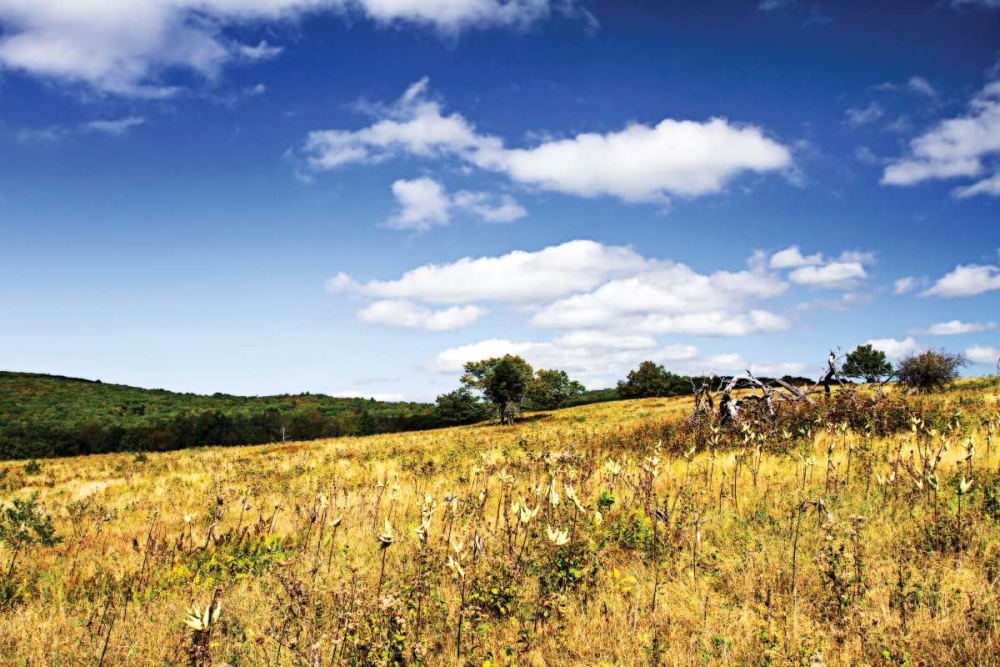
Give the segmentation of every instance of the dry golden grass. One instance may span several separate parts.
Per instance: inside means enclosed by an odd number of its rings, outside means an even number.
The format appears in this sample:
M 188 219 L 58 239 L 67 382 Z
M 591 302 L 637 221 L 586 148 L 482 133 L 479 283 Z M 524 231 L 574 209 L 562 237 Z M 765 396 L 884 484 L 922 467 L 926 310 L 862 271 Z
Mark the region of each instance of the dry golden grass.
M 1000 496 L 1000 438 L 995 385 L 945 395 L 962 417 L 950 432 L 915 431 L 881 440 L 822 424 L 792 444 L 747 433 L 749 446 L 738 452 L 657 453 L 636 427 L 651 420 L 681 419 L 690 409 L 690 399 L 609 403 L 555 412 L 513 427 L 477 426 L 429 432 L 240 448 L 211 448 L 142 456 L 123 454 L 43 461 L 37 474 L 26 474 L 24 462 L 0 464 L 0 497 L 26 499 L 34 492 L 64 541 L 53 547 L 33 547 L 20 555 L 4 585 L 0 621 L 0 663 L 16 665 L 98 665 L 246 665 L 423 664 L 514 665 L 1000 665 Z M 919 487 L 906 471 L 911 453 L 919 466 L 919 445 L 937 448 L 945 438 L 951 443 L 936 471 L 937 490 Z M 957 512 L 961 479 L 974 479 Z M 13 552 L 0 546 L 1 577 Z M 977 443 L 971 462 L 964 461 L 970 436 Z

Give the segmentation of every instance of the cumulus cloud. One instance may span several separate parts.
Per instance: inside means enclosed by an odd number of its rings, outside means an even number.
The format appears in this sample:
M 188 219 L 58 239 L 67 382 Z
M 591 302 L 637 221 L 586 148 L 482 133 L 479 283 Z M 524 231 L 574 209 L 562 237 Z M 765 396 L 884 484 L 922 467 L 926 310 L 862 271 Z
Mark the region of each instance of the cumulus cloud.
M 997 324 L 993 322 L 978 323 L 968 322 L 964 322 L 960 320 L 952 320 L 947 322 L 935 323 L 926 329 L 926 333 L 932 335 L 955 335 L 982 332 L 997 329 Z
M 769 262 L 770 269 L 786 269 L 819 264 L 823 262 L 823 255 L 819 253 L 807 256 L 803 256 L 798 246 L 793 245 L 772 255 Z
M 875 263 L 874 253 L 858 251 L 847 251 L 834 258 L 827 258 L 821 253 L 804 256 L 799 247 L 795 245 L 772 254 L 767 265 L 773 269 L 792 269 L 788 275 L 788 280 L 795 284 L 824 289 L 852 289 L 869 276 L 864 266 Z
M 479 169 L 505 174 L 515 181 L 545 190 L 586 197 L 611 196 L 630 202 L 666 202 L 671 196 L 694 197 L 721 192 L 732 179 L 743 173 L 764 173 L 790 169 L 792 165 L 791 151 L 755 126 L 735 124 L 719 117 L 702 122 L 665 119 L 655 125 L 633 123 L 620 130 L 604 134 L 586 133 L 565 139 L 548 139 L 528 148 L 510 148 L 498 137 L 481 133 L 459 113 L 446 114 L 440 102 L 429 97 L 427 78 L 412 85 L 397 102 L 388 106 L 368 105 L 380 115 L 374 124 L 358 130 L 326 130 L 310 132 L 301 150 L 312 170 L 331 170 L 350 164 L 374 164 L 403 153 L 424 158 L 452 158 Z
M 33 75 L 86 85 L 102 92 L 149 98 L 169 97 L 178 90 L 162 83 L 163 72 L 176 67 L 213 79 L 225 65 L 234 61 L 256 61 L 278 57 L 282 48 L 263 41 L 255 45 L 235 42 L 225 36 L 224 29 L 293 21 L 310 12 L 362 16 L 383 25 L 419 25 L 450 35 L 469 29 L 496 27 L 523 28 L 556 12 L 593 17 L 575 0 L 437 0 L 430 2 L 409 0 L 0 0 L 0 66 Z
M 450 219 L 449 211 L 450 203 L 441 185 L 430 178 L 421 178 L 413 180 L 398 180 L 393 183 L 392 190 L 400 206 L 400 210 L 385 223 L 391 228 L 426 230 L 433 226 L 446 225 Z
M 408 271 L 400 279 L 359 283 L 342 272 L 327 282 L 327 288 L 334 292 L 348 292 L 375 298 L 412 299 L 430 303 L 453 304 L 487 301 L 529 304 L 555 299 L 571 293 L 593 289 L 612 277 L 634 273 L 649 266 L 650 262 L 630 248 L 619 246 L 607 246 L 593 241 L 577 240 L 531 252 L 520 250 L 494 257 L 468 257 L 446 264 L 430 264 Z
M 922 351 L 924 348 L 912 337 L 908 337 L 902 340 L 891 338 L 876 339 L 868 340 L 867 344 L 878 350 L 883 351 L 889 359 L 895 361 L 915 353 Z
M 450 197 L 441 184 L 431 178 L 424 177 L 411 180 L 398 180 L 393 183 L 392 190 L 399 206 L 398 211 L 386 222 L 386 226 L 397 229 L 408 229 L 425 231 L 435 226 L 449 225 L 452 211 L 456 210 L 468 212 L 489 223 L 507 223 L 515 221 L 527 215 L 527 211 L 509 195 L 497 196 L 484 192 L 461 191 Z
M 609 352 L 605 347 L 569 346 L 560 339 L 550 342 L 521 342 L 504 339 L 488 339 L 442 351 L 428 365 L 430 370 L 447 374 L 459 373 L 466 362 L 510 354 L 520 355 L 537 368 L 557 368 L 564 369 L 590 386 L 608 386 L 646 359 L 664 365 L 675 372 L 694 375 L 739 373 L 748 369 L 757 374 L 770 375 L 801 374 L 807 368 L 804 364 L 793 362 L 750 364 L 740 354 L 728 353 L 703 356 L 697 347 L 688 345 L 670 345 L 653 349 L 621 349 Z
M 618 327 L 627 331 L 639 331 L 643 333 L 736 336 L 787 329 L 788 323 L 784 318 L 764 310 L 747 308 L 749 303 L 778 296 L 786 292 L 787 284 L 772 275 L 748 271 L 699 274 L 684 264 L 664 263 L 650 270 L 625 278 L 611 280 L 595 290 L 554 301 L 539 308 L 532 317 L 531 324 L 547 328 Z
M 433 309 L 405 300 L 380 300 L 372 303 L 358 312 L 358 319 L 367 323 L 419 329 L 430 331 L 447 331 L 464 327 L 486 315 L 488 310 L 473 305 L 457 306 L 441 309 Z
M 907 186 L 930 180 L 981 177 L 986 168 L 983 161 L 1000 153 L 1000 81 L 994 81 L 982 89 L 971 101 L 964 115 L 942 121 L 910 142 L 909 155 L 894 161 L 885 168 L 881 182 L 886 185 Z M 1000 196 L 1000 182 L 997 174 L 992 174 L 953 191 L 956 197 L 968 197 L 980 194 Z
M 976 265 L 960 265 L 937 281 L 933 286 L 923 292 L 921 296 L 950 297 L 958 297 L 971 296 L 994 290 L 1000 289 L 1000 267 L 992 265 Z
M 858 282 L 866 278 L 868 274 L 861 262 L 851 261 L 847 262 L 839 261 L 833 261 L 820 266 L 806 266 L 796 269 L 789 274 L 789 280 L 795 283 L 812 287 L 832 289 L 850 289 L 856 286 Z
M 972 363 L 981 364 L 996 364 L 1000 363 L 1000 349 L 994 347 L 981 345 L 976 345 L 966 349 L 965 355 Z

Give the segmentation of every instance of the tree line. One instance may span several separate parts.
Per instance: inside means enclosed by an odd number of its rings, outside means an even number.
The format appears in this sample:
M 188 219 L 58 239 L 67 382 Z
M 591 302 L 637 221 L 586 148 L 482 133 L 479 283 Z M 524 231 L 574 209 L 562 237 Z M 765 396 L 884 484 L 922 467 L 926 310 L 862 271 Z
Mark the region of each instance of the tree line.
M 539 411 L 610 400 L 689 395 L 710 380 L 723 383 L 729 379 L 680 376 L 652 361 L 643 361 L 612 389 L 589 390 L 560 369 L 535 369 L 519 355 L 504 356 L 466 363 L 459 388 L 437 397 L 435 404 L 378 402 L 370 399 L 347 399 L 309 394 L 270 397 L 202 396 L 136 388 L 53 376 L 0 372 L 0 459 L 32 458 L 126 451 L 165 451 L 205 445 L 231 446 L 410 431 L 495 420 L 502 425 L 512 424 L 523 411 Z M 945 387 L 957 378 L 965 358 L 939 350 L 913 354 L 894 367 L 883 352 L 864 344 L 844 356 L 843 364 L 831 368 L 847 382 L 857 380 L 883 384 L 894 380 L 915 391 L 931 391 Z M 783 376 L 781 382 L 798 386 L 814 384 L 810 378 Z

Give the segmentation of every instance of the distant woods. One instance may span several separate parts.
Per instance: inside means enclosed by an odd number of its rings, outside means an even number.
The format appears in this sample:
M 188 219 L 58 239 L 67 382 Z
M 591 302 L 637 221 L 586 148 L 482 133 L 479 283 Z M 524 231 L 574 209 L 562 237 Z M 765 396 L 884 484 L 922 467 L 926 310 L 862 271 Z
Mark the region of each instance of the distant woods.
M 230 446 L 427 429 L 442 425 L 432 405 L 421 403 L 389 403 L 360 398 L 340 398 L 311 394 L 258 397 L 243 397 L 220 394 L 208 396 L 147 389 L 48 375 L 0 372 L 0 459 L 32 458 L 126 451 L 166 451 L 205 445 Z
M 510 355 L 466 363 L 458 389 L 437 397 L 436 403 L 391 403 L 359 398 L 337 398 L 309 393 L 266 397 L 243 397 L 220 394 L 206 396 L 145 389 L 49 375 L 0 372 L 0 459 L 23 459 L 127 451 L 165 451 L 207 445 L 231 446 L 421 430 L 490 420 L 503 425 L 512 423 L 525 411 L 549 410 L 610 400 L 690 395 L 698 388 L 723 387 L 731 377 L 691 377 L 675 374 L 653 361 L 643 361 L 613 388 L 589 390 L 562 369 L 535 369 L 522 357 Z M 882 385 L 893 380 L 908 391 L 925 392 L 943 389 L 957 378 L 965 358 L 941 351 L 925 351 L 902 360 L 894 368 L 883 352 L 863 344 L 842 358 L 832 355 L 826 378 L 849 383 L 851 378 Z M 786 375 L 781 378 L 754 377 L 754 381 L 769 385 L 810 386 L 814 380 Z

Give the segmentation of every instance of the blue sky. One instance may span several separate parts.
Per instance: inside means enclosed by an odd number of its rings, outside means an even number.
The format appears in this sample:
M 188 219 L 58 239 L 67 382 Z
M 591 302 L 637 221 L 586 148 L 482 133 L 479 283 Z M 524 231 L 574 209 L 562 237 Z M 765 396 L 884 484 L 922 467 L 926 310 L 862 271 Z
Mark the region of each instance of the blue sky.
M 0 0 L 0 368 L 57 373 L 175 390 L 256 394 L 305 391 L 425 400 L 454 387 L 462 361 L 510 351 L 540 366 L 564 368 L 590 386 L 608 386 L 647 357 L 683 373 L 755 371 L 815 375 L 830 348 L 873 341 L 895 358 L 928 347 L 967 353 L 970 373 L 990 373 L 1000 353 L 1000 5 L 996 0 L 642 3 L 524 0 Z

